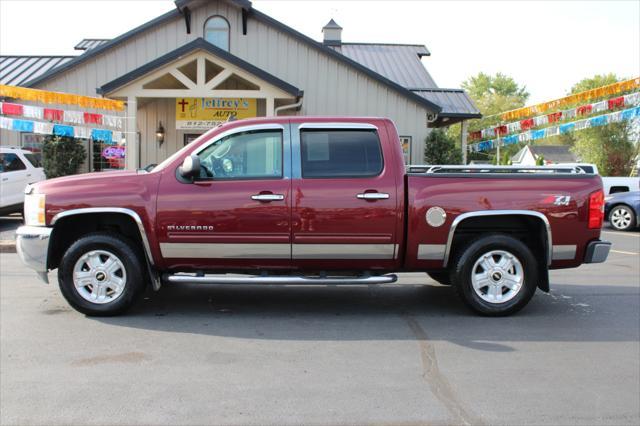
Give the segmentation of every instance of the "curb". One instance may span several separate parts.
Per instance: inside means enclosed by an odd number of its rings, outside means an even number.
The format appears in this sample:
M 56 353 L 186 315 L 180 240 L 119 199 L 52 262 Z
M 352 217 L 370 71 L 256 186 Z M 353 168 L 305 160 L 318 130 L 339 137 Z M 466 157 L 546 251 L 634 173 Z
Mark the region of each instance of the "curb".
M 16 253 L 16 244 L 15 240 L 0 240 L 0 253 Z

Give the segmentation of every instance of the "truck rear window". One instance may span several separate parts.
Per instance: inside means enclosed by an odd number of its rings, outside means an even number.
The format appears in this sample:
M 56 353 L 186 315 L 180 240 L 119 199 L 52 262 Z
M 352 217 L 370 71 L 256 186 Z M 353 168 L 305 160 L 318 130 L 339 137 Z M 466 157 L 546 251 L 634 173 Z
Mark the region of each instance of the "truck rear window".
M 310 129 L 301 131 L 301 136 L 302 178 L 309 178 L 371 177 L 379 175 L 383 168 L 383 161 L 379 137 L 375 130 L 344 130 Z

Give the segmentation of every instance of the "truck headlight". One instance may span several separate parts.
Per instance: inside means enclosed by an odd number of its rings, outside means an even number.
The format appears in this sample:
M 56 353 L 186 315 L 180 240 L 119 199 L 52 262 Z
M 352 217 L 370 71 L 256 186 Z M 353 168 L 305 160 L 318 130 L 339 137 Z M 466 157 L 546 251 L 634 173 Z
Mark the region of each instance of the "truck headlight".
M 32 226 L 46 226 L 45 209 L 45 194 L 37 194 L 33 192 L 25 195 L 24 206 L 24 215 L 25 225 Z

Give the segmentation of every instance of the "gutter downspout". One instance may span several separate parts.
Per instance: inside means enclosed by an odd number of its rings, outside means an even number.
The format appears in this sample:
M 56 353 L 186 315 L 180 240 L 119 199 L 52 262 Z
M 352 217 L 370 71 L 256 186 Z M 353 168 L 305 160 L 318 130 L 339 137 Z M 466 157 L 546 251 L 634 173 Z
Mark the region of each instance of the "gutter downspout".
M 274 116 L 278 116 L 281 111 L 283 111 L 291 109 L 296 109 L 302 106 L 303 102 L 303 98 L 301 96 L 298 101 L 296 103 L 280 106 L 274 109 Z

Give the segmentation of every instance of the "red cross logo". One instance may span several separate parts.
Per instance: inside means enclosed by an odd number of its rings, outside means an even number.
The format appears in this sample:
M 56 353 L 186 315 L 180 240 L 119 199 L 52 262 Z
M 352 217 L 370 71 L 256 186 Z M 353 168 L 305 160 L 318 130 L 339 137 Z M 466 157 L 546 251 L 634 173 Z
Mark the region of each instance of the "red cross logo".
M 181 107 L 182 111 L 180 112 L 184 113 L 185 111 L 185 106 L 189 104 L 188 102 L 184 100 L 184 98 L 179 102 L 178 103 Z

